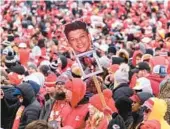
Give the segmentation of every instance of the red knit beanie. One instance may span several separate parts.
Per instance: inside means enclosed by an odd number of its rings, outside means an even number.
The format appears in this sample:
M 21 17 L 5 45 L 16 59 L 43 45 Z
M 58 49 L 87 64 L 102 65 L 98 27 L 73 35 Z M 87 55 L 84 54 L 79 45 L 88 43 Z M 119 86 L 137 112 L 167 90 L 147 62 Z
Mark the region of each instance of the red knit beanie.
M 46 77 L 45 82 L 45 86 L 50 87 L 54 87 L 56 85 L 57 77 L 54 73 L 51 73 Z
M 117 110 L 115 106 L 115 103 L 112 97 L 112 91 L 109 89 L 105 89 L 104 91 L 103 89 L 103 94 L 105 99 L 106 105 L 110 108 L 112 108 L 110 109 L 114 112 L 118 111 Z M 91 105 L 92 105 L 98 109 L 99 110 L 103 112 L 103 108 L 104 109 L 99 96 L 100 95 L 96 94 L 92 96 L 89 101 Z

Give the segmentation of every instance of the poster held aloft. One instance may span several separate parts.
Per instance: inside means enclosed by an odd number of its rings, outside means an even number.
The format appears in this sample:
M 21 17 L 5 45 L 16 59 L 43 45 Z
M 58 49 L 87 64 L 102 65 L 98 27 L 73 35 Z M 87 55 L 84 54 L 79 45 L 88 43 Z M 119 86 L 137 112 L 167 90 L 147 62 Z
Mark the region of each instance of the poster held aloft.
M 83 74 L 83 79 L 90 77 L 92 77 L 99 95 L 104 109 L 107 108 L 106 102 L 105 101 L 104 96 L 99 85 L 99 83 L 96 77 L 96 74 L 103 72 L 102 67 L 101 67 L 95 51 L 92 47 L 91 36 L 87 28 L 87 26 L 85 22 L 79 21 L 75 21 L 65 25 L 65 27 L 64 32 L 67 39 L 69 45 L 73 50 L 77 61 Z M 110 118 L 110 114 L 108 117 Z
M 86 79 L 87 78 L 103 72 L 103 70 L 100 64 L 95 51 L 89 51 L 78 55 L 76 55 L 76 59 L 83 74 L 83 79 Z

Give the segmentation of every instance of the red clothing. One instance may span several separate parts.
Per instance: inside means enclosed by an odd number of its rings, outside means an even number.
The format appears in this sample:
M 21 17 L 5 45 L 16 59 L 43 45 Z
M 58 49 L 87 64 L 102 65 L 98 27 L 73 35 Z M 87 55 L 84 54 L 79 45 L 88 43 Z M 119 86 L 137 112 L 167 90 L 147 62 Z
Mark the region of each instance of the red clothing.
M 161 56 L 154 56 L 156 57 L 152 57 L 149 62 L 150 63 L 152 68 L 157 65 L 163 65 L 167 67 L 168 67 L 169 62 L 168 61 L 166 58 L 167 57 Z
M 99 126 L 94 128 L 96 129 L 107 129 L 109 123 L 106 117 L 104 117 L 103 120 L 101 120 L 99 125 L 97 125 Z M 88 122 L 87 123 L 85 129 L 91 129 L 95 127 L 89 127 Z
M 155 96 L 158 96 L 159 92 L 159 86 L 161 82 L 164 78 L 161 78 L 159 75 L 155 74 L 151 74 L 147 77 L 146 78 L 150 80 L 151 85 L 153 93 Z
M 79 105 L 75 108 L 72 108 L 72 111 L 68 114 L 67 119 L 63 120 L 63 126 L 71 126 L 75 129 L 77 129 L 84 128 L 85 122 L 85 118 L 88 112 L 88 104 L 82 104 L 84 105 Z
M 56 120 L 57 121 L 60 123 L 61 121 L 65 121 L 67 119 L 67 115 L 69 114 L 71 110 L 71 105 L 70 107 L 69 103 L 64 100 L 59 100 L 61 101 L 57 100 L 54 104 L 49 117 L 48 121 Z
M 67 119 L 64 122 L 63 120 L 63 125 L 66 126 L 71 126 L 75 129 L 80 129 L 85 127 L 85 118 L 88 112 L 88 105 L 90 104 L 78 104 L 84 97 L 84 96 L 86 92 L 86 86 L 85 84 L 81 79 L 77 78 L 73 78 L 72 80 L 68 80 L 65 85 L 66 86 L 64 87 L 72 92 L 72 97 L 70 103 L 72 107 L 72 110 L 68 115 Z
M 137 79 L 137 77 L 136 73 L 134 73 L 130 81 L 130 85 L 129 85 L 132 90 L 134 86 L 135 87 Z
M 31 49 L 27 48 L 26 49 L 20 48 L 18 52 L 19 54 L 20 63 L 24 66 L 27 66 L 28 61 L 29 61 L 30 50 Z
M 41 49 L 41 56 L 46 56 L 46 48 L 44 47 L 42 48 Z
M 136 66 L 136 58 L 138 55 L 142 55 L 142 53 L 139 49 L 137 52 L 136 50 L 133 54 L 132 61 L 132 65 L 135 66 Z

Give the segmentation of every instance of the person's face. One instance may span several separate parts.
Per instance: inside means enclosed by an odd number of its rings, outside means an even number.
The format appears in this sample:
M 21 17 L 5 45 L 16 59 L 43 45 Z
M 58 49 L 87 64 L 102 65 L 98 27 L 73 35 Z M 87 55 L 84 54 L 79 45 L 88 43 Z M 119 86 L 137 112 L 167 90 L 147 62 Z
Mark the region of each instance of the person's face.
M 146 71 L 144 70 L 139 70 L 138 74 L 137 72 L 137 77 L 140 78 L 141 77 L 145 77 L 146 73 Z
M 146 121 L 147 121 L 149 116 L 151 112 L 151 110 L 150 109 L 146 109 L 144 112 L 144 116 L 143 120 Z
M 66 89 L 64 88 L 64 84 L 57 84 L 56 87 L 56 93 L 55 98 L 58 100 L 62 100 L 66 99 Z
M 57 84 L 56 87 L 56 92 L 59 93 L 65 92 L 64 84 Z
M 35 72 L 36 72 L 36 70 L 30 67 L 29 69 L 28 67 L 28 73 L 31 74 Z
M 160 50 L 156 50 L 155 53 L 155 55 L 159 55 L 160 54 Z
M 46 87 L 46 92 L 49 94 L 54 94 L 56 91 L 55 87 Z
M 141 58 L 142 57 L 138 56 L 136 58 L 136 64 L 140 63 L 141 62 Z
M 137 102 L 133 102 L 132 105 L 132 112 L 137 112 L 139 110 L 140 106 L 141 105 Z
M 85 52 L 90 49 L 91 45 L 91 41 L 90 34 L 89 34 L 85 31 L 82 29 L 78 29 L 76 30 L 70 31 L 68 35 L 68 41 L 71 46 L 76 52 L 81 53 Z

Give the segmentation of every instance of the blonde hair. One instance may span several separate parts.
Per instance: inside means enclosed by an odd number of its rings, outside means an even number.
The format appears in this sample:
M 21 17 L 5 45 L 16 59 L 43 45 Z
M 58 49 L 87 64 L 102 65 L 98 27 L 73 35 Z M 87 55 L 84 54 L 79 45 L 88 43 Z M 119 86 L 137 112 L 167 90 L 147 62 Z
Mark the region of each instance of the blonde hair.
M 99 126 L 100 122 L 102 121 L 104 117 L 104 113 L 98 110 L 96 107 L 92 106 L 92 108 L 93 108 L 95 113 L 91 116 L 88 118 L 87 122 L 87 126 L 90 127 L 94 127 L 94 128 Z

